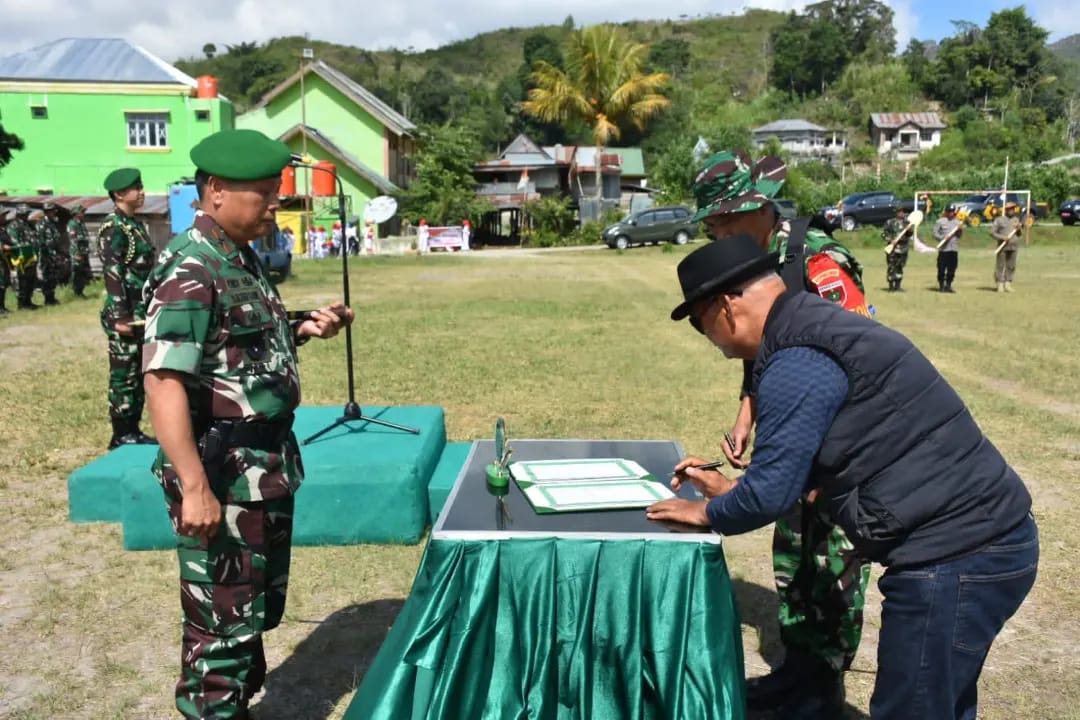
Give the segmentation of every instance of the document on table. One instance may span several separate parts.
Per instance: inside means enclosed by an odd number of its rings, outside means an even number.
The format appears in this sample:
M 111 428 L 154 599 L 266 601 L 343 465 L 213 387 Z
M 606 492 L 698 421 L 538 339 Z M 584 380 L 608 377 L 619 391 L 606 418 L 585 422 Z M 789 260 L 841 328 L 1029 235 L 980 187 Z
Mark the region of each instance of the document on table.
M 603 459 L 526 461 L 510 464 L 511 475 L 538 514 L 598 510 L 642 508 L 674 495 L 667 487 L 653 478 L 644 468 L 634 461 L 620 458 Z

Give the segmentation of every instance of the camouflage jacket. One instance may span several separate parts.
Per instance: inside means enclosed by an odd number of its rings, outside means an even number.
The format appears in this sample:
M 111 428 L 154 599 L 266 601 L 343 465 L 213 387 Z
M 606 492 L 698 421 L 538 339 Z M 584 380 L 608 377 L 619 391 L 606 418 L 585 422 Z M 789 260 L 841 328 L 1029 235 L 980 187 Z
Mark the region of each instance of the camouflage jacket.
M 253 250 L 235 245 L 211 217 L 199 211 L 190 230 L 173 238 L 162 254 L 144 289 L 147 314 L 143 352 L 143 371 L 170 370 L 183 374 L 195 428 L 203 427 L 213 420 L 276 420 L 290 415 L 301 401 L 294 327 L 288 322 L 284 306 Z M 250 502 L 293 494 L 302 481 L 302 465 L 295 445 L 285 442 L 279 452 L 240 448 L 230 450 L 220 477 L 213 490 L 220 499 L 229 502 Z M 180 481 L 168 460 L 160 451 L 153 470 L 172 499 L 182 498 Z
M 146 317 L 142 300 L 142 289 L 154 264 L 155 251 L 146 228 L 142 222 L 126 215 L 118 209 L 107 217 L 98 233 L 101 247 L 106 296 L 101 315 L 102 323 L 110 329 L 116 322 Z
M 892 243 L 908 226 L 908 222 L 895 217 L 887 220 L 883 227 L 881 235 L 883 241 L 887 245 Z M 894 252 L 899 253 L 907 253 L 909 249 L 914 229 L 904 234 L 895 247 Z
M 808 228 L 805 239 L 805 245 L 807 250 L 805 254 L 806 262 L 814 255 L 821 253 L 825 253 L 839 265 L 852 279 L 861 291 L 865 291 L 862 279 L 862 267 L 856 258 L 847 248 L 819 230 Z M 790 233 L 790 222 L 785 220 L 774 235 L 770 245 L 770 251 L 779 252 L 783 259 L 787 244 L 787 238 Z M 806 268 L 803 267 L 804 284 L 807 280 Z
M 89 257 L 90 247 L 90 243 L 87 230 L 84 222 L 73 218 L 67 223 L 67 231 L 70 242 L 70 252 L 73 259 L 79 256 Z
M 29 250 L 33 250 L 36 257 L 36 236 L 32 227 L 28 221 L 16 219 L 7 224 L 7 232 L 10 244 L 16 249 L 25 248 Z
M 1015 217 L 1009 217 L 1000 215 L 994 219 L 991 229 L 991 235 L 997 244 L 1000 245 L 1002 241 L 1006 241 L 1006 250 L 1015 250 L 1019 247 L 1020 235 L 1022 227 L 1019 219 Z
M 59 226 L 47 217 L 44 217 L 38 221 L 36 229 L 37 244 L 39 261 L 45 263 L 54 259 L 59 254 L 61 243 L 61 232 Z

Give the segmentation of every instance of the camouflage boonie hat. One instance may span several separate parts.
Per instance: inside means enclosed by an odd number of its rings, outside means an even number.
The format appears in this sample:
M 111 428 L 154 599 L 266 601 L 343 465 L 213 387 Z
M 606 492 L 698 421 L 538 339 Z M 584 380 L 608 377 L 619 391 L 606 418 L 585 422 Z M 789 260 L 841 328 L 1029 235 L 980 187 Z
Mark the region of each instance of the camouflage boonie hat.
M 86 213 L 86 208 L 81 204 L 76 204 L 71 210 L 71 214 L 76 216 L 82 214 Z
M 57 210 L 56 204 L 50 201 L 46 201 L 42 206 L 42 210 L 46 212 Z
M 786 165 L 780 158 L 769 156 L 752 163 L 745 150 L 720 151 L 709 158 L 693 182 L 692 190 L 697 202 L 698 211 L 692 219 L 697 221 L 714 214 L 725 214 L 755 210 L 769 203 L 782 187 L 786 179 Z
M 31 212 L 29 206 L 23 203 L 17 205 L 15 210 L 16 216 L 27 215 Z

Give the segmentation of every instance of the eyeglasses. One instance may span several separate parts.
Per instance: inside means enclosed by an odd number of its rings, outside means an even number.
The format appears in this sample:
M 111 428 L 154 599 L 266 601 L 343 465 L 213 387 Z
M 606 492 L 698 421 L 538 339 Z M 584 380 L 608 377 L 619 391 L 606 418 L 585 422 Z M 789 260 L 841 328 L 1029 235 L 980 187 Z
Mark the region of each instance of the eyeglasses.
M 731 290 L 712 296 L 701 315 L 704 315 L 708 310 L 716 301 L 725 296 L 741 297 L 745 291 L 741 290 Z M 699 316 L 692 312 L 688 314 L 688 321 L 695 330 L 701 334 L 705 334 L 704 327 Z

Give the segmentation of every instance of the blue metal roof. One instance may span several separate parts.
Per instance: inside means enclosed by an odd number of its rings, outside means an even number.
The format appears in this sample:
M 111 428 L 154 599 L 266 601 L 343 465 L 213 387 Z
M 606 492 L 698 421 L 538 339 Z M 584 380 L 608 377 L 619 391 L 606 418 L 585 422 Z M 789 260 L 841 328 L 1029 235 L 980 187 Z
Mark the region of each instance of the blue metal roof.
M 141 47 L 124 39 L 114 38 L 65 38 L 22 52 L 0 58 L 0 80 L 175 84 L 196 87 L 195 80 Z

